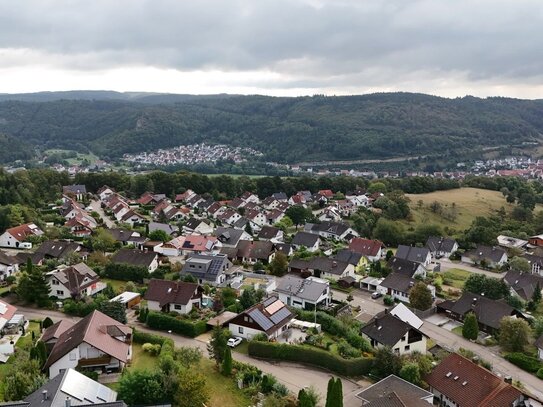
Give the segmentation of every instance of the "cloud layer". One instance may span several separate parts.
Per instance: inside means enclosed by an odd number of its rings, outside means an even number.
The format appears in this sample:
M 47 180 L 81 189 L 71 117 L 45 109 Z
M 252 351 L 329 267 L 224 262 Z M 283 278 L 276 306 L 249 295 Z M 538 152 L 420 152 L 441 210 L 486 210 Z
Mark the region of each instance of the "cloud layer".
M 222 92 L 288 94 L 320 93 L 341 94 L 395 90 L 418 91 L 449 96 L 469 94 L 543 98 L 543 2 L 536 0 L 408 0 L 125 0 L 61 1 L 31 0 L 20 2 L 0 0 L 0 78 L 0 92 L 70 89 L 106 89 L 209 93 Z

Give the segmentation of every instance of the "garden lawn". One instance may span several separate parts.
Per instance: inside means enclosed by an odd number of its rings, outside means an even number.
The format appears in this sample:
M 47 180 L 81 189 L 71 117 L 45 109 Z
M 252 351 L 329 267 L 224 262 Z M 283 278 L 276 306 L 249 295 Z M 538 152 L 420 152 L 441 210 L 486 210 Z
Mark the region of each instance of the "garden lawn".
M 100 280 L 106 284 L 110 283 L 115 291 L 115 292 L 122 293 L 127 282 L 127 281 L 118 280 L 107 278 L 101 278 Z
M 462 289 L 466 281 L 471 274 L 470 272 L 462 269 L 456 268 L 452 268 L 442 274 L 443 280 L 443 284 L 446 285 L 451 286 L 455 288 Z
M 463 326 L 459 326 L 452 329 L 453 334 L 454 333 L 460 336 L 463 336 L 462 332 Z
M 137 343 L 133 343 L 132 347 L 133 353 L 132 358 L 132 362 L 129 368 L 131 370 L 151 370 L 155 368 L 157 364 L 158 360 L 158 356 L 152 356 L 147 352 L 142 349 L 142 344 Z
M 201 373 L 206 377 L 207 385 L 210 391 L 211 399 L 207 406 L 214 407 L 244 407 L 252 405 L 251 401 L 241 390 L 237 388 L 234 378 L 221 375 L 215 368 L 215 363 L 208 359 L 202 357 L 198 370 Z

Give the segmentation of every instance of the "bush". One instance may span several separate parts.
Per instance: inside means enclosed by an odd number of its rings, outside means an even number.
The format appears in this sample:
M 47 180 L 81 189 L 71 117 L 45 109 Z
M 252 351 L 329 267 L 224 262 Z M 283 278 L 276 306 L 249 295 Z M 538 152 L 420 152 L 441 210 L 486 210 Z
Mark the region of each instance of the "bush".
M 394 298 L 392 296 L 388 295 L 386 295 L 385 297 L 384 295 L 383 301 L 386 306 L 390 306 L 394 305 Z
M 173 346 L 173 340 L 162 336 L 144 332 L 141 332 L 134 329 L 132 339 L 134 343 L 143 343 L 141 344 L 147 343 L 163 345 L 166 343 Z
M 103 273 L 104 277 L 120 280 L 137 282 L 142 284 L 144 279 L 149 278 L 149 274 L 148 270 L 144 267 L 134 266 L 126 264 L 109 263 L 106 266 Z
M 151 355 L 153 356 L 157 356 L 160 353 L 162 345 L 158 344 L 144 343 L 142 346 L 143 351 L 147 352 Z
M 347 376 L 361 376 L 369 373 L 372 365 L 372 359 L 368 358 L 362 358 L 344 359 L 340 357 L 323 350 L 311 348 L 306 346 L 281 344 L 266 342 L 259 342 L 251 341 L 248 345 L 248 352 L 250 356 L 255 357 L 304 363 L 327 369 L 335 373 Z
M 206 330 L 206 321 L 199 321 L 193 322 L 185 320 L 181 320 L 167 315 L 156 312 L 149 312 L 147 319 L 147 325 L 153 329 L 170 331 L 189 337 L 195 337 L 205 332 Z
M 88 303 L 82 300 L 80 301 L 75 301 L 71 299 L 64 300 L 63 310 L 66 314 L 80 317 L 84 317 L 93 312 L 96 308 L 96 304 L 93 302 Z
M 522 369 L 531 373 L 535 373 L 539 371 L 543 366 L 539 359 L 530 356 L 523 353 L 517 352 L 513 352 L 505 355 L 505 359 L 514 364 Z
M 538 378 L 543 380 L 543 367 L 539 369 L 538 370 L 536 373 L 536 375 Z

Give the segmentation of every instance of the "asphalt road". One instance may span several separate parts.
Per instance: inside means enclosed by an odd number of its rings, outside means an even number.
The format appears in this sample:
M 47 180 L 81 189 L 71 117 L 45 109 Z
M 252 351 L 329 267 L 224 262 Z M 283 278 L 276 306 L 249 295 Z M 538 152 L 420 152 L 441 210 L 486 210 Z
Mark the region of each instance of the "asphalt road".
M 92 210 L 98 213 L 104 222 L 104 225 L 108 228 L 114 228 L 115 224 L 110 218 L 106 216 L 102 208 L 101 209 L 101 205 L 100 201 L 94 200 L 88 205 L 92 208 Z
M 501 279 L 506 274 L 504 273 L 494 272 L 478 268 L 466 263 L 460 262 L 453 262 L 448 259 L 444 258 L 439 260 L 441 267 L 441 272 L 444 272 L 454 268 L 462 269 L 470 272 L 478 274 L 482 274 L 486 276 Z

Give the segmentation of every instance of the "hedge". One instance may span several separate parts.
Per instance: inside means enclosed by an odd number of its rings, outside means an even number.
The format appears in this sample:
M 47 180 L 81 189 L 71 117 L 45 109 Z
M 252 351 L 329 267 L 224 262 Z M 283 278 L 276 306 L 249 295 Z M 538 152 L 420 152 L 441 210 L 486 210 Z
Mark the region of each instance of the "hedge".
M 372 359 L 360 357 L 359 358 L 345 359 L 324 350 L 297 345 L 279 344 L 267 342 L 250 341 L 248 345 L 248 352 L 250 356 L 259 358 L 280 360 L 304 363 L 320 367 L 345 376 L 361 376 L 369 373 L 372 366 Z
M 207 328 L 205 321 L 198 321 L 194 322 L 178 319 L 169 315 L 156 312 L 149 312 L 146 324 L 153 329 L 170 331 L 189 337 L 195 337 L 205 332 Z
M 505 355 L 505 359 L 524 370 L 535 374 L 539 369 L 543 367 L 543 365 L 539 359 L 534 357 L 529 356 L 523 353 L 518 352 L 508 353 L 510 354 Z
M 162 336 L 149 333 L 145 332 L 141 332 L 134 329 L 132 339 L 134 343 L 140 343 L 142 344 L 147 343 L 164 345 L 166 343 L 173 345 L 173 340 L 169 338 Z
M 146 267 L 137 266 L 121 263 L 110 263 L 106 265 L 103 274 L 103 276 L 108 278 L 127 281 L 131 281 L 135 282 L 142 283 L 144 279 L 149 278 L 150 274 Z

